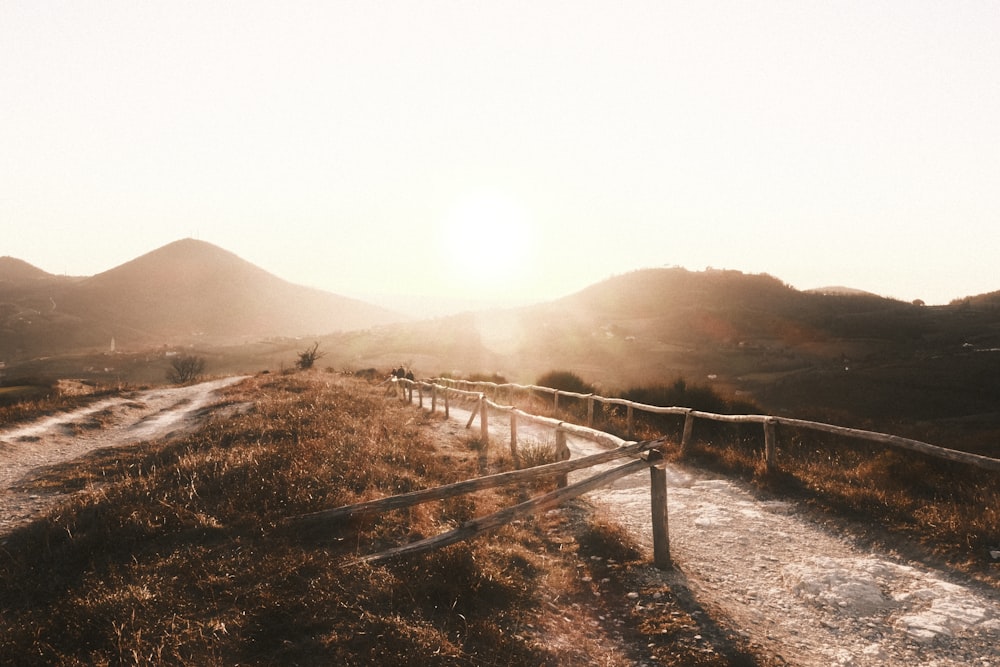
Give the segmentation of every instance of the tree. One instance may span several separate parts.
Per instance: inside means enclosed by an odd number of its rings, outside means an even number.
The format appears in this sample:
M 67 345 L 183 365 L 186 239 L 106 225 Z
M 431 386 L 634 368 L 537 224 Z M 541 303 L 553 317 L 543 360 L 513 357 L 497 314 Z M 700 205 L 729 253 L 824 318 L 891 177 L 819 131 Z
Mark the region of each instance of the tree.
M 171 368 L 167 373 L 167 380 L 176 384 L 184 384 L 191 383 L 197 380 L 204 370 L 205 364 L 205 360 L 200 357 L 192 355 L 180 355 L 171 359 Z
M 317 360 L 325 356 L 325 352 L 318 352 L 319 343 L 315 341 L 312 347 L 298 353 L 298 360 L 295 365 L 300 369 L 305 370 L 312 368 Z

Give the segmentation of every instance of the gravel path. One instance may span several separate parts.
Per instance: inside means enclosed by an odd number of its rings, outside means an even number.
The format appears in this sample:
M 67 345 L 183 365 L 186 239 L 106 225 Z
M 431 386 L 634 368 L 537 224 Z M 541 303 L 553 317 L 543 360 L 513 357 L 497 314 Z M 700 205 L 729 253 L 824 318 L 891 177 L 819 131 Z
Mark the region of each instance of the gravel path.
M 994 589 L 924 564 L 858 548 L 847 535 L 835 534 L 813 521 L 792 502 L 760 500 L 748 486 L 694 468 L 668 465 L 668 504 L 671 553 L 677 570 L 661 573 L 651 568 L 651 577 L 662 577 L 665 582 L 687 586 L 704 606 L 714 609 L 752 643 L 796 666 L 857 666 L 912 665 L 968 667 L 1000 667 L 1000 594 Z M 649 474 L 642 471 L 586 496 L 591 502 L 627 528 L 651 552 Z M 532 425 L 519 425 L 519 441 L 554 442 L 551 431 Z M 596 444 L 570 436 L 568 442 L 574 458 L 601 450 Z M 498 444 L 510 441 L 502 418 L 491 421 L 491 440 Z M 452 407 L 450 417 L 465 424 L 471 413 Z M 571 474 L 570 482 L 597 471 Z
M 127 397 L 116 397 L 100 401 L 87 407 L 41 419 L 34 422 L 0 430 L 0 535 L 37 515 L 60 500 L 60 495 L 26 491 L 19 486 L 27 477 L 37 474 L 48 467 L 76 459 L 92 451 L 162 437 L 191 428 L 197 421 L 200 411 L 214 399 L 216 390 L 240 381 L 240 376 L 181 387 L 168 387 L 139 392 Z

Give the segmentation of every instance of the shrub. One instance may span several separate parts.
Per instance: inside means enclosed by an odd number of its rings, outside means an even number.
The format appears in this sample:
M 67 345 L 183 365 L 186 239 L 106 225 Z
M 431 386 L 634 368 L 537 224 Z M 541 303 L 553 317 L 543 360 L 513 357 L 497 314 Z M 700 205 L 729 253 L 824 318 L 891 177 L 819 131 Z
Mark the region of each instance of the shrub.
M 595 392 L 593 386 L 586 383 L 579 376 L 572 372 L 552 370 L 544 374 L 535 381 L 537 385 L 563 391 L 586 394 Z
M 529 468 L 556 462 L 554 443 L 544 443 L 536 441 L 527 441 L 519 446 L 519 460 L 520 468 Z
M 185 384 L 194 382 L 200 377 L 204 370 L 205 364 L 205 360 L 200 357 L 192 355 L 180 355 L 171 359 L 171 367 L 168 371 L 166 376 L 168 381 L 175 384 Z
M 314 341 L 314 344 L 305 350 L 298 353 L 298 360 L 295 365 L 302 370 L 307 370 L 313 368 L 316 362 L 325 355 L 325 352 L 319 352 L 319 343 Z

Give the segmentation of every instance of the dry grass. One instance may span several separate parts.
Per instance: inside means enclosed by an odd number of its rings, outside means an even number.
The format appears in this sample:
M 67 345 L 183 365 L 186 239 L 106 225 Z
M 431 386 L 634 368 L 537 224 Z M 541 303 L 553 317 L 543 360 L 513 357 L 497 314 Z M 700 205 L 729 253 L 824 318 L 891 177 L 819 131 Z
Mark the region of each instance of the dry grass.
M 442 441 L 441 420 L 382 396 L 380 391 L 320 373 L 257 377 L 235 389 L 228 402 L 252 401 L 251 409 L 210 422 L 203 430 L 179 440 L 101 452 L 63 477 L 66 490 L 85 488 L 56 512 L 4 537 L 0 551 L 0 664 L 91 665 L 145 664 L 454 665 L 636 664 L 757 664 L 739 649 L 714 653 L 714 663 L 695 662 L 703 649 L 679 639 L 656 661 L 651 651 L 666 640 L 647 641 L 630 609 L 635 603 L 622 595 L 595 597 L 595 586 L 621 592 L 649 565 L 639 561 L 621 565 L 636 553 L 608 523 L 589 525 L 581 505 L 510 525 L 489 537 L 381 566 L 350 564 L 356 556 L 430 535 L 518 500 L 525 491 L 488 492 L 331 526 L 321 539 L 288 532 L 283 523 L 287 517 L 466 478 L 510 464 L 494 446 L 488 454 L 457 438 Z M 676 605 L 663 607 L 664 622 L 685 611 Z M 696 624 L 672 637 L 692 636 L 706 629 Z M 617 605 L 616 623 L 608 610 Z

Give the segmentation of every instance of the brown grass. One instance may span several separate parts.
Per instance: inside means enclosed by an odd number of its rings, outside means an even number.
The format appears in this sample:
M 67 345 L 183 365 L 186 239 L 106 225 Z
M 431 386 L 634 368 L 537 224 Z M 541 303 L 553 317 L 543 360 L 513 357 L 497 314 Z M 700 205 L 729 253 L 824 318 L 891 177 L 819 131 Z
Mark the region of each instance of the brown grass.
M 663 637 L 648 642 L 638 623 L 655 624 L 655 616 L 634 617 L 624 592 L 649 564 L 631 559 L 637 552 L 609 522 L 588 523 L 583 504 L 513 524 L 488 537 L 382 566 L 351 564 L 355 557 L 437 533 L 518 500 L 525 491 L 490 492 L 330 526 L 321 539 L 289 532 L 282 523 L 290 516 L 450 482 L 509 465 L 497 447 L 478 452 L 469 441 L 441 438 L 441 420 L 384 397 L 381 391 L 319 373 L 257 377 L 235 389 L 226 402 L 252 401 L 250 410 L 213 421 L 197 433 L 179 440 L 101 452 L 64 477 L 67 490 L 88 487 L 55 512 L 4 537 L 0 551 L 0 664 L 116 665 L 120 664 L 481 665 L 632 664 L 642 660 L 664 664 L 757 664 L 743 649 L 729 646 L 702 663 L 703 650 L 691 637 L 707 631 L 703 623 L 677 629 L 668 651 Z M 661 582 L 661 622 L 688 613 Z

